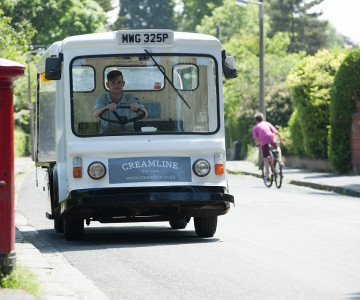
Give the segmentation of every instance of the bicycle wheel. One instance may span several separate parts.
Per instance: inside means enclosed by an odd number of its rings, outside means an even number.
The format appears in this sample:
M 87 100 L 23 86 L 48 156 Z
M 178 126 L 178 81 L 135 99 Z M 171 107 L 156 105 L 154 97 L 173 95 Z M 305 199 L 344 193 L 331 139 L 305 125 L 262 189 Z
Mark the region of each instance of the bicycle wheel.
M 269 187 L 269 189 L 272 185 L 273 181 L 273 176 L 271 175 L 270 174 L 268 180 L 266 179 L 265 174 L 265 166 L 263 161 L 262 166 L 262 178 L 264 182 L 265 186 Z
M 274 167 L 275 171 L 274 174 L 275 180 L 275 184 L 277 188 L 280 188 L 282 184 L 282 177 L 283 179 L 282 171 L 282 167 L 279 161 L 277 160 L 275 160 L 274 163 Z

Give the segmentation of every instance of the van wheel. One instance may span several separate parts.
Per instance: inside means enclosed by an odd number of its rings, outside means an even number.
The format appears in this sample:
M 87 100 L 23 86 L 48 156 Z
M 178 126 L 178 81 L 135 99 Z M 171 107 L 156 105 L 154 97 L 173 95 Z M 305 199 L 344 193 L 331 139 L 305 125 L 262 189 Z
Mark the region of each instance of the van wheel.
M 194 217 L 194 222 L 195 230 L 196 232 L 199 237 L 211 237 L 215 234 L 217 226 L 217 216 L 213 216 L 209 217 Z
M 84 220 L 82 219 L 64 219 L 63 224 L 64 222 L 64 234 L 65 238 L 69 241 L 74 241 L 81 240 L 83 236 L 84 232 Z
M 186 228 L 188 221 L 187 219 L 183 218 L 182 219 L 170 220 L 169 222 L 170 226 L 174 229 L 182 229 Z
M 64 224 L 62 219 L 56 219 L 55 217 L 54 222 L 54 228 L 56 232 L 60 233 L 64 233 Z

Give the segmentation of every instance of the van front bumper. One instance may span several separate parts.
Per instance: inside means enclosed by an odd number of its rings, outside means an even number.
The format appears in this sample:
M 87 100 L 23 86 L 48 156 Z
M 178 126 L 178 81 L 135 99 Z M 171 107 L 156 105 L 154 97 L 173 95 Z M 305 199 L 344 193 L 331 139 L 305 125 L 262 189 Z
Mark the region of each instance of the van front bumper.
M 61 202 L 59 208 L 58 218 L 76 218 L 91 219 L 103 222 L 120 222 L 121 218 L 130 218 L 157 216 L 159 219 L 168 220 L 181 217 L 192 217 L 224 215 L 228 212 L 231 203 L 234 203 L 234 197 L 226 192 L 224 187 L 177 186 L 179 187 L 125 188 L 91 189 L 75 190 L 71 191 L 67 199 Z

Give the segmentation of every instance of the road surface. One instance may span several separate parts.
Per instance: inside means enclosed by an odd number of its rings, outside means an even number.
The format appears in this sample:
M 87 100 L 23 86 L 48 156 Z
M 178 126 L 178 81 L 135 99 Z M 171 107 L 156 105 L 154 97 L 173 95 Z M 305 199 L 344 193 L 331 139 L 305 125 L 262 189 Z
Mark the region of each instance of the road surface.
M 52 221 L 45 218 L 45 203 L 35 185 L 35 175 L 32 171 L 25 179 L 18 199 L 17 208 L 38 231 L 42 241 L 29 233 L 27 237 L 41 252 L 56 251 L 62 255 L 111 299 L 257 299 L 317 299 L 360 299 L 360 199 L 337 194 L 284 184 L 281 189 L 265 187 L 260 179 L 248 176 L 229 175 L 229 185 L 236 202 L 227 215 L 219 217 L 217 232 L 213 238 L 201 239 L 195 233 L 192 219 L 185 230 L 172 230 L 167 222 L 128 224 L 100 224 L 96 222 L 85 228 L 84 240 L 77 242 L 67 242 L 63 236 L 54 231 Z

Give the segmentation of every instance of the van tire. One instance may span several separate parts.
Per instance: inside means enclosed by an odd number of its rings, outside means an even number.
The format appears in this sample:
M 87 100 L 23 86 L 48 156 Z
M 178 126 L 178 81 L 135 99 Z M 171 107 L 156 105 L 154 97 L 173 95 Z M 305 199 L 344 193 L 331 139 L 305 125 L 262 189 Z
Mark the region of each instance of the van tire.
M 56 232 L 60 233 L 64 233 L 64 223 L 62 219 L 59 219 L 55 218 L 54 221 L 54 228 Z
M 64 222 L 64 234 L 65 238 L 69 241 L 77 241 L 82 239 L 84 232 L 84 220 L 82 219 L 64 219 L 63 224 Z
M 171 228 L 176 229 L 185 229 L 187 225 L 188 221 L 187 219 L 184 218 L 180 219 L 170 220 L 169 223 L 171 227 Z
M 209 217 L 194 217 L 194 222 L 195 230 L 198 236 L 201 237 L 211 237 L 215 234 L 217 227 L 217 216 L 213 216 Z

